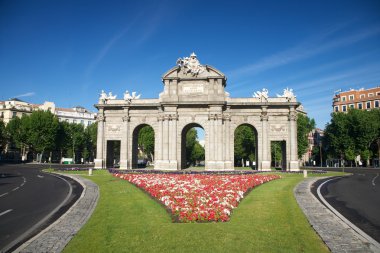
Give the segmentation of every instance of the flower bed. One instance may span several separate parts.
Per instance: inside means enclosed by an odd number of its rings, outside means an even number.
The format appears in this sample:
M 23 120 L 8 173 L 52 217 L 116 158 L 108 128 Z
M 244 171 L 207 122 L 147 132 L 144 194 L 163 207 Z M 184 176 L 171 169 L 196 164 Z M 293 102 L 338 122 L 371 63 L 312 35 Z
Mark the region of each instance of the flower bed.
M 186 174 L 181 175 L 175 174 L 123 174 L 115 173 L 114 176 L 126 180 L 144 190 L 153 197 L 160 201 L 171 213 L 174 221 L 183 222 L 228 221 L 230 217 L 232 209 L 236 208 L 247 191 L 252 189 L 257 186 L 269 181 L 280 178 L 280 176 L 276 175 L 210 175 L 194 174 L 190 175 Z

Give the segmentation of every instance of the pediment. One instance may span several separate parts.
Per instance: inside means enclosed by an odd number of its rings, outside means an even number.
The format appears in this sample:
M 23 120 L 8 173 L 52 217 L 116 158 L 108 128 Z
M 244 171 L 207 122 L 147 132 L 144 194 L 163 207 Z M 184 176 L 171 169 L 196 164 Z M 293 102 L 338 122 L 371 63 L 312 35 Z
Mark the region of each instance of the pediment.
M 205 70 L 201 73 L 194 75 L 192 73 L 184 71 L 184 67 L 178 66 L 174 67 L 165 73 L 162 77 L 164 79 L 180 78 L 181 79 L 203 79 L 212 77 L 215 78 L 219 77 L 220 78 L 226 79 L 225 75 L 220 71 L 213 67 L 208 65 L 205 65 Z

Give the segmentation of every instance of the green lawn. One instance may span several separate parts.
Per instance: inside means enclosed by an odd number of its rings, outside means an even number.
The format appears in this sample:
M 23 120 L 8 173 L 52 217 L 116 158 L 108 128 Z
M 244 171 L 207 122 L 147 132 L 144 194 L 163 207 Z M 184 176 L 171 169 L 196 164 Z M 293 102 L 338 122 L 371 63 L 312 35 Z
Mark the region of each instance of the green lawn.
M 328 252 L 327 248 L 311 227 L 297 204 L 293 194 L 293 188 L 303 179 L 302 175 L 283 175 L 282 179 L 270 182 L 256 188 L 248 195 L 234 211 L 229 222 L 225 223 L 192 223 L 188 224 L 172 223 L 169 215 L 161 205 L 152 199 L 148 195 L 126 181 L 113 177 L 105 171 L 95 171 L 93 176 L 88 177 L 100 186 L 100 198 L 95 211 L 87 223 L 65 248 L 64 252 L 211 252 Z

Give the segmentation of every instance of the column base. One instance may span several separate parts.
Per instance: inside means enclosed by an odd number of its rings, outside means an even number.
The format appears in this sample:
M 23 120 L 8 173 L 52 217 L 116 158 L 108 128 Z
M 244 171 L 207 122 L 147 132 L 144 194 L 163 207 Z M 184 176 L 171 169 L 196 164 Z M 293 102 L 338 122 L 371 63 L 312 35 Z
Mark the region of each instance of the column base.
M 208 171 L 231 171 L 235 169 L 232 166 L 232 162 L 230 161 L 207 161 L 205 165 L 205 170 Z
M 105 168 L 105 166 L 104 159 L 94 159 L 94 164 L 95 162 L 94 168 L 97 169 L 101 169 Z
M 263 171 L 271 171 L 271 162 L 269 161 L 262 161 L 261 164 L 261 168 L 258 170 Z
M 128 168 L 128 160 L 120 160 L 120 170 L 127 170 Z
M 177 161 L 175 160 L 156 160 L 155 163 L 154 170 L 160 170 L 173 171 L 178 170 L 177 165 Z
M 289 170 L 292 171 L 300 171 L 299 164 L 299 162 L 297 161 L 290 161 L 289 164 Z

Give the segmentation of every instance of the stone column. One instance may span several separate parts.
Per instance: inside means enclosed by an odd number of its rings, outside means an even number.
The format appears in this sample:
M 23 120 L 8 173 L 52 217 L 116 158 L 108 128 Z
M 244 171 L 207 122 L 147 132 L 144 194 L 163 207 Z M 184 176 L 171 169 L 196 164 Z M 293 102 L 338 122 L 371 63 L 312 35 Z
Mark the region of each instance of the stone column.
M 268 149 L 268 117 L 267 106 L 262 106 L 261 118 L 262 126 L 262 142 L 262 146 L 261 151 L 262 149 L 261 155 L 262 153 L 261 162 L 261 169 L 262 171 L 266 171 L 270 170 L 270 158 L 269 160 L 270 154 L 270 149 Z
M 207 158 L 205 162 L 205 168 L 206 170 L 213 169 L 215 165 L 215 129 L 215 116 L 214 114 L 210 114 L 208 118 L 208 142 L 207 149 L 208 147 Z
M 233 170 L 233 155 L 231 158 L 231 150 L 232 152 L 231 145 L 230 126 L 231 116 L 228 114 L 224 116 L 224 129 L 223 133 L 225 138 L 224 139 L 225 141 L 223 147 L 224 151 L 224 155 L 223 159 L 225 163 L 225 166 L 224 166 L 226 170 Z
M 216 147 L 215 152 L 216 150 L 216 159 L 217 163 L 216 165 L 217 169 L 224 169 L 223 150 L 224 146 L 225 147 L 223 143 L 224 140 L 223 135 L 223 121 L 222 114 L 218 114 L 216 117 L 216 124 L 217 128 L 216 135 L 215 143 Z
M 289 113 L 289 148 L 290 156 L 289 154 L 290 159 L 289 164 L 289 170 L 292 171 L 298 171 L 299 169 L 298 155 L 297 148 L 297 114 L 294 106 L 290 106 Z
M 124 115 L 122 118 L 123 122 L 123 126 L 124 132 L 122 135 L 120 146 L 120 169 L 127 169 L 129 168 L 129 164 L 128 155 L 130 151 L 129 150 L 129 123 L 130 119 L 129 112 L 129 108 L 125 108 L 124 111 Z
M 105 168 L 105 164 L 104 150 L 105 147 L 104 146 L 105 141 L 104 138 L 104 130 L 105 118 L 103 109 L 99 109 L 99 114 L 97 118 L 98 125 L 97 138 L 97 153 L 95 161 L 95 169 L 100 169 Z
M 177 116 L 176 114 L 173 114 L 169 115 L 169 126 L 170 126 L 168 130 L 169 130 L 168 136 L 170 136 L 169 140 L 169 145 L 170 151 L 169 156 L 170 170 L 177 170 Z

